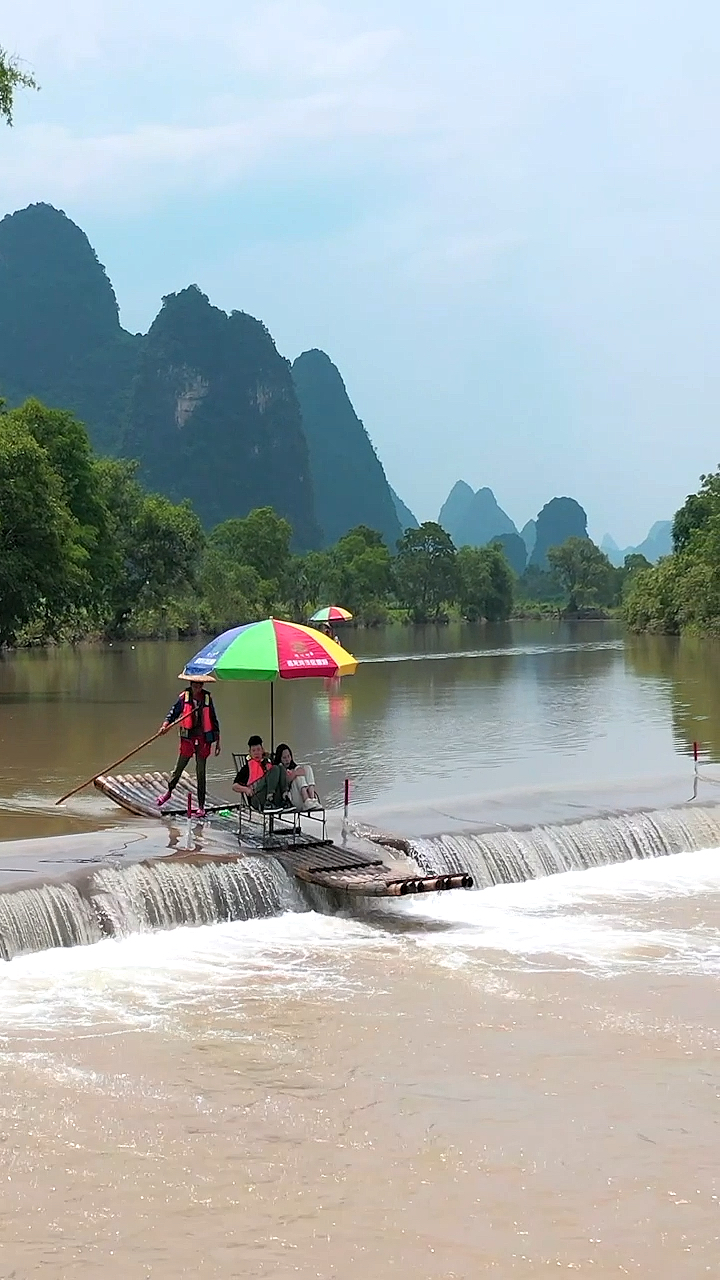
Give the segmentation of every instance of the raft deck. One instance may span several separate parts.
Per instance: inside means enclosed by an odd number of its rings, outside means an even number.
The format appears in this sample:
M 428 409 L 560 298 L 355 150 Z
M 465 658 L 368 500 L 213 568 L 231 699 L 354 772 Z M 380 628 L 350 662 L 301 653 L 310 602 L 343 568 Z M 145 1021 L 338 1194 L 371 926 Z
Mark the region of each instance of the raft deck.
M 304 881 L 326 889 L 354 895 L 390 897 L 473 887 L 472 877 L 465 873 L 423 875 L 401 874 L 389 867 L 383 860 L 337 845 L 332 840 L 321 840 L 293 830 L 285 834 L 277 829 L 271 834 L 262 836 L 243 833 L 243 843 L 249 846 L 248 851 L 267 854 L 276 858 L 289 873 Z M 94 780 L 96 788 L 120 806 L 136 815 L 161 819 L 187 817 L 189 797 L 193 809 L 197 807 L 197 797 L 193 780 L 182 777 L 171 802 L 159 809 L 156 799 L 167 790 L 169 773 L 154 772 L 145 774 L 101 775 Z M 206 814 L 221 814 L 239 810 L 241 805 L 207 793 Z

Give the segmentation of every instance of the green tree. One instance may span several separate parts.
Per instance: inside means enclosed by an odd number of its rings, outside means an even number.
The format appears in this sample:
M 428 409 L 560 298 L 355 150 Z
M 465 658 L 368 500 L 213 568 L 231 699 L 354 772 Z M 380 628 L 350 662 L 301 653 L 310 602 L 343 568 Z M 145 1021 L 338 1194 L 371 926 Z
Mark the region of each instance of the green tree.
M 634 573 L 628 579 L 623 602 L 624 615 L 632 630 L 673 633 L 720 634 L 720 475 L 720 471 L 702 477 L 699 492 L 689 496 L 676 515 L 673 526 L 673 553 L 661 559 L 657 565 Z
M 634 552 L 625 556 L 623 567 L 624 571 L 627 576 L 633 576 L 640 572 L 644 572 L 652 568 L 650 561 L 641 553 Z
M 103 507 L 99 497 L 97 479 L 94 469 L 95 458 L 85 426 L 68 411 L 49 408 L 36 399 L 30 398 L 17 408 L 7 411 L 8 422 L 28 431 L 44 449 L 53 468 L 61 477 L 68 505 L 81 526 L 98 526 L 103 517 Z
M 46 452 L 31 435 L 3 413 L 0 417 L 0 643 L 11 643 L 20 628 L 35 619 L 43 619 L 45 630 L 50 630 L 66 611 L 85 581 L 87 554 L 79 538 L 78 526 L 67 506 L 61 478 L 52 468 Z
M 330 602 L 330 596 L 334 570 L 332 551 L 328 550 L 321 552 L 310 552 L 303 556 L 291 556 L 285 576 L 284 590 L 285 600 L 293 617 L 298 621 L 307 620 L 319 605 Z
M 198 617 L 204 628 L 211 631 L 222 631 L 246 622 L 258 620 L 266 615 L 266 585 L 251 566 L 236 562 L 212 545 L 208 545 L 203 555 L 198 580 Z
M 290 559 L 285 581 L 285 600 L 295 618 L 308 618 L 318 606 L 334 604 L 347 608 L 357 619 L 367 622 L 376 622 L 386 617 L 390 594 L 393 586 L 392 559 L 380 533 L 362 525 L 347 532 L 336 545 L 321 552 L 312 552 Z
M 549 548 L 547 554 L 549 564 L 568 594 L 568 610 L 573 611 L 599 603 L 608 587 L 613 571 L 607 556 L 588 538 L 571 537 L 560 546 Z
M 277 593 L 287 572 L 290 561 L 290 548 L 292 529 L 288 521 L 279 515 L 270 507 L 255 508 L 245 517 L 226 520 L 212 530 L 209 540 L 212 547 L 235 561 L 252 567 L 261 579 L 273 582 Z
M 331 554 L 332 567 L 328 583 L 333 598 L 326 603 L 334 603 L 346 608 L 356 617 L 366 621 L 377 621 L 383 618 L 392 584 L 392 561 L 390 553 L 380 534 L 363 524 L 349 531 L 339 540 Z
M 518 598 L 528 602 L 536 602 L 548 605 L 559 606 L 563 599 L 563 587 L 554 573 L 543 570 L 534 565 L 529 565 L 518 581 L 516 591 Z
M 6 413 L 7 422 L 13 427 L 29 432 L 45 451 L 52 467 L 62 484 L 65 501 L 78 526 L 78 540 L 88 553 L 87 567 L 88 571 L 84 605 L 90 606 L 95 593 L 102 589 L 107 567 L 107 544 L 109 534 L 106 509 L 101 493 L 96 459 L 93 453 L 86 428 L 70 412 L 49 408 L 36 399 L 28 399 L 19 407 Z
M 720 508 L 720 468 L 716 472 L 701 476 L 701 486 L 699 492 L 689 496 L 674 517 L 672 534 L 674 551 L 681 552 L 689 548 L 705 530 L 712 517 Z
M 398 595 L 410 612 L 413 620 L 420 622 L 438 618 L 444 604 L 454 601 L 456 589 L 456 565 L 457 553 L 451 538 L 437 522 L 424 522 L 419 528 L 407 530 L 399 542 L 395 568 Z
M 512 611 L 514 575 L 501 547 L 495 544 L 481 547 L 462 546 L 457 554 L 457 601 L 463 617 L 471 621 L 482 619 L 489 621 L 498 621 L 507 619 Z
M 141 607 L 159 607 L 170 594 L 196 588 L 197 571 L 205 540 L 201 524 L 188 502 L 174 504 L 162 495 L 146 494 L 136 479 L 137 464 L 126 460 L 102 459 L 96 465 L 100 491 L 107 511 L 109 543 L 105 573 L 105 585 L 97 605 L 110 635 L 120 635 L 128 629 L 133 613 Z
M 16 91 L 21 88 L 28 88 L 37 89 L 38 86 L 32 74 L 22 70 L 18 59 L 12 56 L 0 46 L 0 118 L 4 119 L 7 125 L 12 126 L 15 95 Z

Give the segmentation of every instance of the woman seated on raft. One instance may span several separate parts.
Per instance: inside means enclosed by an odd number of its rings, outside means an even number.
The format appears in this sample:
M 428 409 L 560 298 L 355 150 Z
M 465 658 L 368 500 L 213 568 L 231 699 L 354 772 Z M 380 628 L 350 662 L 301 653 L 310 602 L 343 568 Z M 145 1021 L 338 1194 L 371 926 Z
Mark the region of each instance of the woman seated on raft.
M 280 766 L 284 773 L 288 785 L 284 793 L 291 806 L 299 811 L 317 808 L 320 802 L 316 788 L 313 769 L 310 765 L 297 765 L 293 758 L 292 751 L 287 744 L 282 743 L 276 749 L 273 760 L 275 766 Z
M 319 804 L 313 772 L 310 766 L 296 766 L 288 745 L 280 744 L 272 762 L 265 752 L 260 735 L 252 735 L 248 741 L 248 762 L 237 772 L 233 785 L 233 790 L 246 796 L 252 809 L 293 807 L 299 810 L 309 810 Z

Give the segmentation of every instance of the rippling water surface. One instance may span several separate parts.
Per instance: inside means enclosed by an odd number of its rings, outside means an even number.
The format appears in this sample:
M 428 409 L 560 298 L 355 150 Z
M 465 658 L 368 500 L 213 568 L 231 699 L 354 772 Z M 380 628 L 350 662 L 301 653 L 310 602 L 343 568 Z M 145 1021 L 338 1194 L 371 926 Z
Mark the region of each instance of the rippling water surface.
M 127 937 L 16 958 L 0 967 L 0 1277 L 256 1277 L 385 1280 L 403 1274 L 431 1280 L 484 1276 L 539 1278 L 563 1271 L 594 1277 L 694 1278 L 718 1273 L 718 977 L 720 973 L 720 850 L 710 849 L 335 914 L 295 910 L 264 919 Z M 497 635 L 431 633 L 422 659 L 417 635 L 360 637 L 369 661 L 347 689 L 281 688 L 282 732 L 324 767 L 335 795 L 349 754 L 361 810 L 386 824 L 422 805 L 434 831 L 446 801 L 450 825 L 549 809 L 561 819 L 654 789 L 668 804 L 690 799 L 692 740 L 701 739 L 706 774 L 717 757 L 714 651 L 632 642 L 610 629 L 516 629 Z M 165 709 L 184 651 L 146 647 L 115 655 L 27 655 L 0 670 L 0 729 L 17 751 L 4 753 L 5 836 L 98 827 L 119 821 L 94 795 L 63 819 L 47 811 L 57 788 L 148 729 Z M 222 690 L 226 725 L 256 726 L 264 710 L 263 690 Z M 715 799 L 708 779 L 702 803 Z
M 277 682 L 276 734 L 320 769 L 328 799 L 339 801 L 345 775 L 352 777 L 354 802 L 363 806 L 412 808 L 462 795 L 473 801 L 501 790 L 570 787 L 664 774 L 674 769 L 679 751 L 688 751 L 674 724 L 675 690 L 660 664 L 647 679 L 614 624 L 525 623 L 491 627 L 403 628 L 346 634 L 362 662 L 356 676 L 334 686 L 315 680 Z M 50 802 L 77 782 L 115 760 L 154 731 L 180 687 L 177 675 L 194 646 L 192 642 L 20 653 L 0 663 L 0 736 L 6 748 L 0 759 L 0 836 L 35 836 L 112 824 L 118 813 L 91 789 L 54 812 Z M 214 693 L 223 728 L 224 755 L 211 765 L 211 776 L 227 785 L 232 775 L 231 749 L 242 750 L 251 731 L 269 736 L 269 687 L 242 683 L 216 686 Z M 125 768 L 168 769 L 173 759 L 173 742 L 164 738 Z

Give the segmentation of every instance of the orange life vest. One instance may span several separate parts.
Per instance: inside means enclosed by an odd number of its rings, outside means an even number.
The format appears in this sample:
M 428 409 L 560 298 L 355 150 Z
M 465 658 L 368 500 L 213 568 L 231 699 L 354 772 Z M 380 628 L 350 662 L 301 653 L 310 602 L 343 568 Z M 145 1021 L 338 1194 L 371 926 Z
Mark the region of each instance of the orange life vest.
M 267 767 L 268 763 L 265 758 L 262 760 L 257 760 L 249 756 L 248 763 L 249 774 L 248 779 L 248 785 L 252 785 L 263 777 L 267 771 Z
M 195 706 L 190 689 L 183 692 L 184 707 L 179 720 L 181 738 L 196 737 L 199 731 L 207 741 L 213 741 L 215 734 L 210 708 L 211 701 L 208 693 L 204 690 L 200 706 L 200 725 L 199 730 L 193 728 Z

